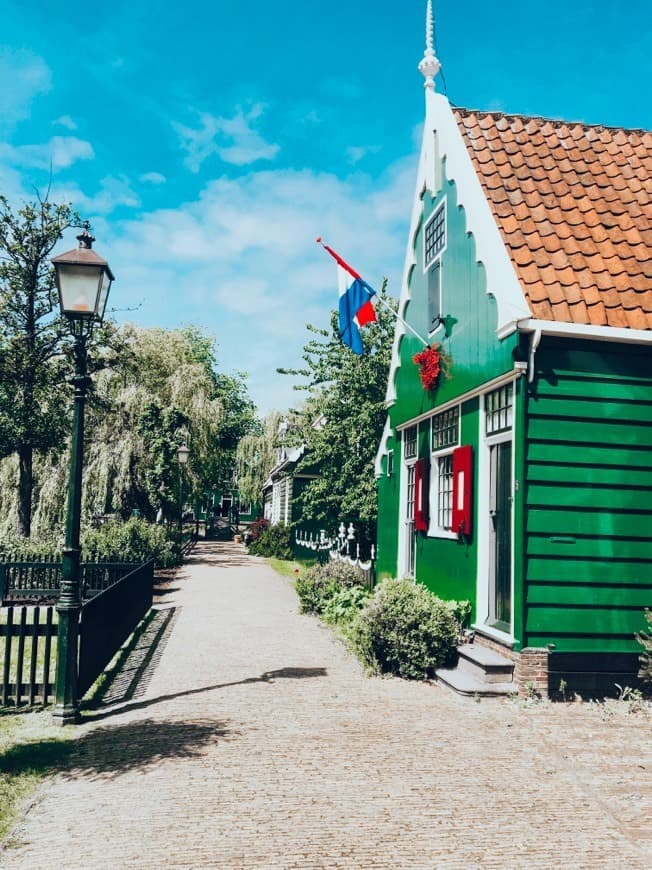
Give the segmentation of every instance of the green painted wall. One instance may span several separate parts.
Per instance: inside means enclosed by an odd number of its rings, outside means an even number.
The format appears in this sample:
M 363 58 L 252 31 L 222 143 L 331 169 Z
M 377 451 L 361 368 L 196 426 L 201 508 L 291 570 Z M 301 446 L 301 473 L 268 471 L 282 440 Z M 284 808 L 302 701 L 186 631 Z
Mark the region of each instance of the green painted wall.
M 401 365 L 396 376 L 396 401 L 389 411 L 392 428 L 414 418 L 512 369 L 519 339 L 515 334 L 500 342 L 496 337 L 497 312 L 495 300 L 486 294 L 486 279 L 483 265 L 477 261 L 474 238 L 467 233 L 464 209 L 457 204 L 456 184 L 445 180 L 442 191 L 433 199 L 427 192 L 423 197 L 424 217 L 413 241 L 417 262 L 410 276 L 411 299 L 405 311 L 406 320 L 424 339 L 441 343 L 449 361 L 448 373 L 441 376 L 436 392 L 426 392 L 420 382 L 419 371 L 411 358 L 424 347 L 415 337 L 408 333 L 403 337 L 400 348 Z M 419 535 L 416 556 L 416 578 L 442 598 L 469 599 L 475 604 L 477 549 L 477 505 L 474 532 L 469 545 L 453 540 Z M 443 313 L 457 319 L 450 337 L 445 340 L 442 328 L 430 337 L 428 333 L 427 277 L 423 271 L 423 228 L 429 217 L 445 196 L 447 200 L 447 244 L 441 258 L 441 270 Z M 378 577 L 397 576 L 401 458 L 400 438 L 389 442 L 388 446 L 394 449 L 394 475 L 388 479 L 384 474 L 378 482 L 379 510 L 378 533 Z M 464 404 L 461 419 L 461 444 L 473 444 L 477 473 L 478 419 L 479 400 Z M 430 449 L 428 435 L 430 423 L 426 422 L 420 428 L 419 456 L 428 456 Z
M 526 643 L 535 647 L 553 642 L 557 652 L 634 652 L 640 649 L 632 635 L 644 627 L 643 606 L 652 606 L 652 420 L 652 352 L 638 347 L 544 339 L 536 355 L 537 376 L 526 409 L 525 610 Z

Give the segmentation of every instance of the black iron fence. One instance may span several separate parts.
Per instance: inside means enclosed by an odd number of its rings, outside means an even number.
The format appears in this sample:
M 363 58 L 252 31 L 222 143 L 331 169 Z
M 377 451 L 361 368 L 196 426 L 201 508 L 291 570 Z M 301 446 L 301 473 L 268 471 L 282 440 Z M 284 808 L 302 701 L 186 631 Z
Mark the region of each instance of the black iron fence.
M 16 605 L 15 601 L 57 597 L 61 578 L 61 565 L 49 560 L 38 563 L 4 563 L 2 577 L 9 585 L 4 594 L 4 606 L 0 607 L 0 707 L 25 707 L 50 704 L 54 698 L 57 634 L 57 613 L 54 605 L 24 604 Z M 79 670 L 78 693 L 80 698 L 89 689 L 151 607 L 153 592 L 153 561 L 142 565 L 127 563 L 84 563 L 82 573 L 85 600 L 81 610 L 79 640 Z
M 80 699 L 96 680 L 151 607 L 153 595 L 154 562 L 150 562 L 140 566 L 88 601 L 82 607 L 80 625 L 80 647 L 78 692 Z
M 17 602 L 56 598 L 59 592 L 62 576 L 62 565 L 60 557 L 53 557 L 37 561 L 13 560 L 0 563 L 0 601 L 3 605 Z M 82 562 L 80 566 L 81 576 L 81 593 L 83 599 L 91 598 L 113 585 L 126 575 L 138 567 L 139 563 L 125 562 Z
M 55 608 L 51 605 L 46 607 L 10 606 L 0 609 L 0 661 L 2 665 L 0 675 L 0 706 L 33 706 L 37 704 L 47 705 L 53 697 L 56 654 L 56 641 L 57 625 Z

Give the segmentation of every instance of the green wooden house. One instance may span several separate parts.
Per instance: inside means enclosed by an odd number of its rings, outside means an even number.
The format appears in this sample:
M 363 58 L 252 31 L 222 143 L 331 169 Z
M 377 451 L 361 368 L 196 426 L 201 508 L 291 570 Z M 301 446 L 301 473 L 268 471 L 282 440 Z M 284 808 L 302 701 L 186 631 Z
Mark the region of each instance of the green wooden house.
M 640 649 L 633 635 L 644 627 L 643 608 L 652 604 L 652 133 L 453 108 L 433 87 L 439 67 L 429 31 L 421 69 L 426 81 L 426 113 L 399 308 L 404 324 L 398 321 L 387 393 L 388 417 L 376 464 L 379 497 L 378 576 L 412 577 L 443 598 L 472 601 L 475 657 L 500 666 L 500 657 L 515 670 L 503 679 L 555 694 L 564 680 L 569 691 L 601 693 L 635 681 Z M 433 389 L 424 388 L 414 357 L 426 344 L 438 346 L 443 368 Z M 469 673 L 479 666 L 462 657 Z

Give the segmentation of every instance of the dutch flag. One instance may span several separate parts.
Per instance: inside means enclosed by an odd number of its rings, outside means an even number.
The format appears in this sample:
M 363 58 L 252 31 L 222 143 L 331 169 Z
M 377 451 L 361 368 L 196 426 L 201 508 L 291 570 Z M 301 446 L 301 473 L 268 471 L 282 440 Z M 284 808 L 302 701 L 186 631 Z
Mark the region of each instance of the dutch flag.
M 359 328 L 376 320 L 375 310 L 371 300 L 375 292 L 361 277 L 355 270 L 351 267 L 331 248 L 320 239 L 316 239 L 336 261 L 338 270 L 339 300 L 339 338 L 357 354 L 363 354 L 364 350 Z

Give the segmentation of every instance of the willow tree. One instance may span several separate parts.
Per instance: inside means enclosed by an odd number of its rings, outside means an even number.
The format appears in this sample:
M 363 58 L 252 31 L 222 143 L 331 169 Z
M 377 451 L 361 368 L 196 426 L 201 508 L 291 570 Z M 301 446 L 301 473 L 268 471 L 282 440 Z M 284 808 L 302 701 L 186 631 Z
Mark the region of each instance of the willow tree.
M 63 442 L 66 433 L 68 392 L 65 382 L 65 361 L 61 354 L 64 332 L 56 312 L 54 275 L 49 260 L 53 248 L 67 228 L 78 219 L 69 206 L 40 200 L 13 211 L 6 198 L 0 195 L 0 458 L 16 454 L 18 491 L 16 525 L 19 535 L 29 536 L 31 529 L 35 452 L 44 453 Z
M 87 410 L 87 431 L 82 506 L 84 519 L 109 513 L 126 517 L 136 510 L 152 521 L 161 509 L 165 517 L 175 517 L 178 510 L 178 484 L 180 471 L 176 449 L 185 442 L 190 450 L 190 461 L 185 471 L 184 492 L 197 499 L 207 490 L 218 486 L 224 478 L 231 480 L 232 470 L 228 457 L 235 448 L 234 440 L 246 434 L 253 423 L 253 404 L 240 377 L 218 373 L 214 339 L 193 327 L 178 330 L 144 329 L 125 324 L 109 342 L 115 348 L 117 340 L 119 350 L 108 365 L 98 345 L 98 366 Z M 48 468 L 40 467 L 41 483 L 34 523 L 40 535 L 62 523 L 64 510 L 61 482 L 67 458 L 50 455 Z
M 241 501 L 253 504 L 259 504 L 261 500 L 262 488 L 277 460 L 277 452 L 279 427 L 282 418 L 280 412 L 272 411 L 264 419 L 256 431 L 252 432 L 241 439 L 238 444 L 236 454 L 236 469 L 239 493 Z

